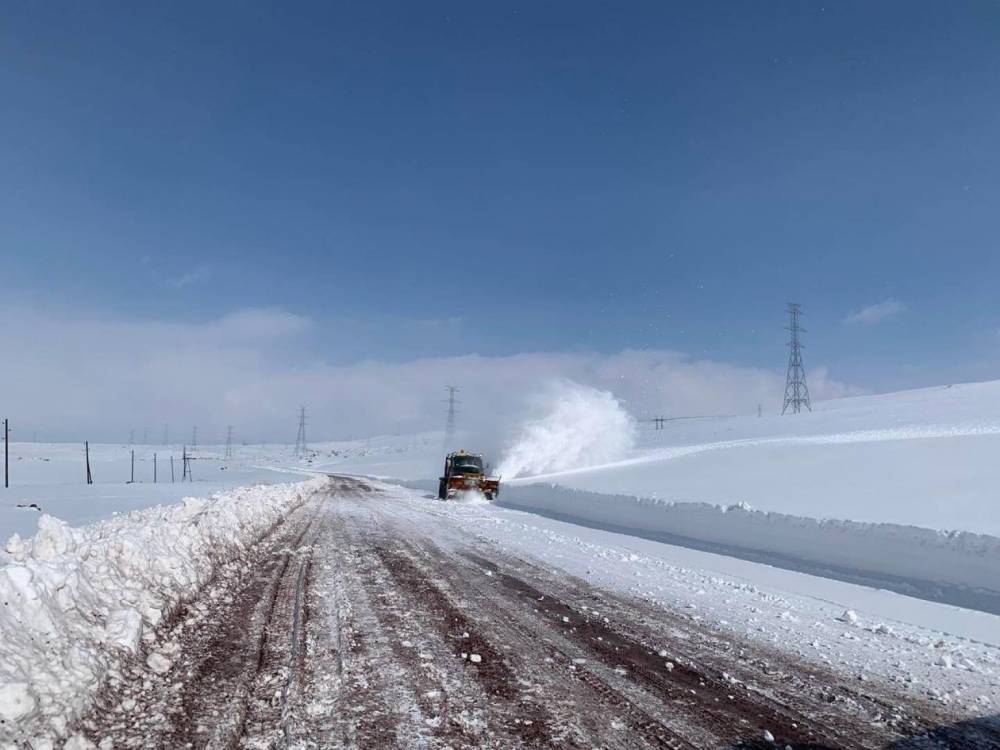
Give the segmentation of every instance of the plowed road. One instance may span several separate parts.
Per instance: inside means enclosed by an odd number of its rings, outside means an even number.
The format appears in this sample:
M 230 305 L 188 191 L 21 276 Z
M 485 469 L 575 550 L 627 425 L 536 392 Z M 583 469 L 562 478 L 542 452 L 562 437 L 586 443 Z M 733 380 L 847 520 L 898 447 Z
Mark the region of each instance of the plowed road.
M 169 659 L 139 661 L 107 690 L 82 730 L 103 747 L 327 748 L 454 747 L 702 748 L 739 747 L 882 748 L 945 722 L 927 706 L 908 703 L 886 691 L 700 626 L 690 618 L 610 593 L 529 560 L 515 558 L 433 513 L 436 501 L 402 504 L 379 488 L 355 479 L 333 478 L 328 496 L 307 503 L 240 561 L 235 561 L 200 598 L 166 626 L 160 651 Z M 998 739 L 985 730 L 952 746 L 988 747 Z

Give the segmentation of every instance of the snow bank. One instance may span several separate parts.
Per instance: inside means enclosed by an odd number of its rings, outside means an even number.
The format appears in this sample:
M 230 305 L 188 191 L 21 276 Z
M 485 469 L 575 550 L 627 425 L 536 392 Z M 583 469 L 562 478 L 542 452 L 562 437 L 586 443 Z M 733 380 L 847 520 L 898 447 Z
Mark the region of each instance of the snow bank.
M 816 519 L 779 513 L 757 511 L 745 505 L 720 506 L 703 503 L 680 503 L 623 495 L 612 495 L 537 484 L 502 488 L 501 504 L 582 523 L 767 562 L 775 565 L 861 581 L 920 597 L 960 604 L 1000 614 L 1000 538 L 967 532 L 947 532 L 895 524 Z
M 0 557 L 0 700 L 0 744 L 37 736 L 65 735 L 68 724 L 85 710 L 110 671 L 121 661 L 137 653 L 144 639 L 150 640 L 155 627 L 181 603 L 195 596 L 221 564 L 233 559 L 326 484 L 325 478 L 300 483 L 242 488 L 207 499 L 187 498 L 178 504 L 137 511 L 76 529 L 46 514 L 39 519 L 39 531 L 27 541 L 12 535 Z

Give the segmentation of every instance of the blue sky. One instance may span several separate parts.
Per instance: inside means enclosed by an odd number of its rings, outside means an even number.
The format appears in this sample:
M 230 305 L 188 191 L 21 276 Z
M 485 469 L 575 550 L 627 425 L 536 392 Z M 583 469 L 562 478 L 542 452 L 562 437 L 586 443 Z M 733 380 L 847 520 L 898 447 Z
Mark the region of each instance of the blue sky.
M 1 30 L 0 245 L 7 300 L 52 316 L 197 325 L 245 308 L 283 310 L 314 321 L 311 343 L 295 356 L 327 363 L 527 352 L 665 349 L 752 367 L 784 368 L 784 302 L 805 304 L 809 366 L 824 365 L 840 381 L 878 390 L 953 380 L 996 377 L 1000 371 L 999 232 L 1000 226 L 1000 7 L 992 2 L 796 2 L 757 3 L 385 3 L 8 3 Z M 878 303 L 885 315 L 848 316 Z

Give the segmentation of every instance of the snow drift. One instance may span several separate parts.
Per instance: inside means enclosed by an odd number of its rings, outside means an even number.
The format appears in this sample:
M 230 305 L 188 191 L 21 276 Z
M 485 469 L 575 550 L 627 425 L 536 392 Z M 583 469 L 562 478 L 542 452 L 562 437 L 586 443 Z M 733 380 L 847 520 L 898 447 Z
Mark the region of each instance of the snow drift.
M 968 532 L 945 532 L 897 524 L 818 519 L 772 512 L 761 512 L 744 505 L 720 506 L 703 503 L 675 502 L 624 495 L 611 495 L 542 484 L 506 487 L 500 499 L 502 505 L 608 529 L 765 562 L 788 568 L 871 584 L 919 597 L 1000 613 L 1000 538 Z
M 552 384 L 549 391 L 537 404 L 538 417 L 524 423 L 513 443 L 507 450 L 499 467 L 499 472 L 504 478 L 572 470 L 619 460 L 632 448 L 635 437 L 635 422 L 612 394 L 563 379 Z
M 151 641 L 154 629 L 182 603 L 194 597 L 220 566 L 236 558 L 290 512 L 326 485 L 325 478 L 301 483 L 243 488 L 207 499 L 187 498 L 178 504 L 138 511 L 75 529 L 48 515 L 40 517 L 38 532 L 28 541 L 12 535 L 0 557 L 0 596 L 5 605 L 0 614 L 0 745 L 34 736 L 65 736 L 69 724 L 89 706 L 91 699 L 115 665 L 136 654 L 144 641 Z

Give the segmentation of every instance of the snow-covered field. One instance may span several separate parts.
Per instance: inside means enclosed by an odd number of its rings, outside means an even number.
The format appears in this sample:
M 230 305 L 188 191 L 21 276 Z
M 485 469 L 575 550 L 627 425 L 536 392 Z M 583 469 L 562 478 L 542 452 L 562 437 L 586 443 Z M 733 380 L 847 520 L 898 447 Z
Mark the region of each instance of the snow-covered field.
M 645 429 L 637 451 L 617 463 L 533 478 L 591 491 L 727 505 L 745 503 L 761 510 L 808 517 L 908 524 L 929 528 L 968 531 L 1000 535 L 1000 513 L 996 513 L 1000 466 L 994 459 L 1000 449 L 1000 381 L 933 388 L 817 403 L 812 413 L 757 418 L 753 416 L 668 422 L 664 430 Z
M 232 460 L 223 460 L 224 448 L 211 445 L 196 451 L 192 465 L 193 482 L 182 481 L 181 446 L 135 446 L 135 482 L 131 484 L 131 448 L 125 445 L 90 444 L 90 461 L 94 484 L 87 485 L 83 444 L 49 443 L 21 443 L 12 441 L 10 448 L 10 488 L 0 487 L 0 538 L 5 539 L 16 532 L 23 536 L 33 534 L 41 511 L 76 525 L 108 518 L 116 513 L 176 502 L 186 496 L 201 497 L 247 485 L 290 481 L 288 472 L 264 467 L 289 463 L 288 452 L 279 446 L 241 446 Z M 153 454 L 156 458 L 156 484 L 153 475 Z M 174 459 L 172 482 L 170 460 L 172 455 Z

